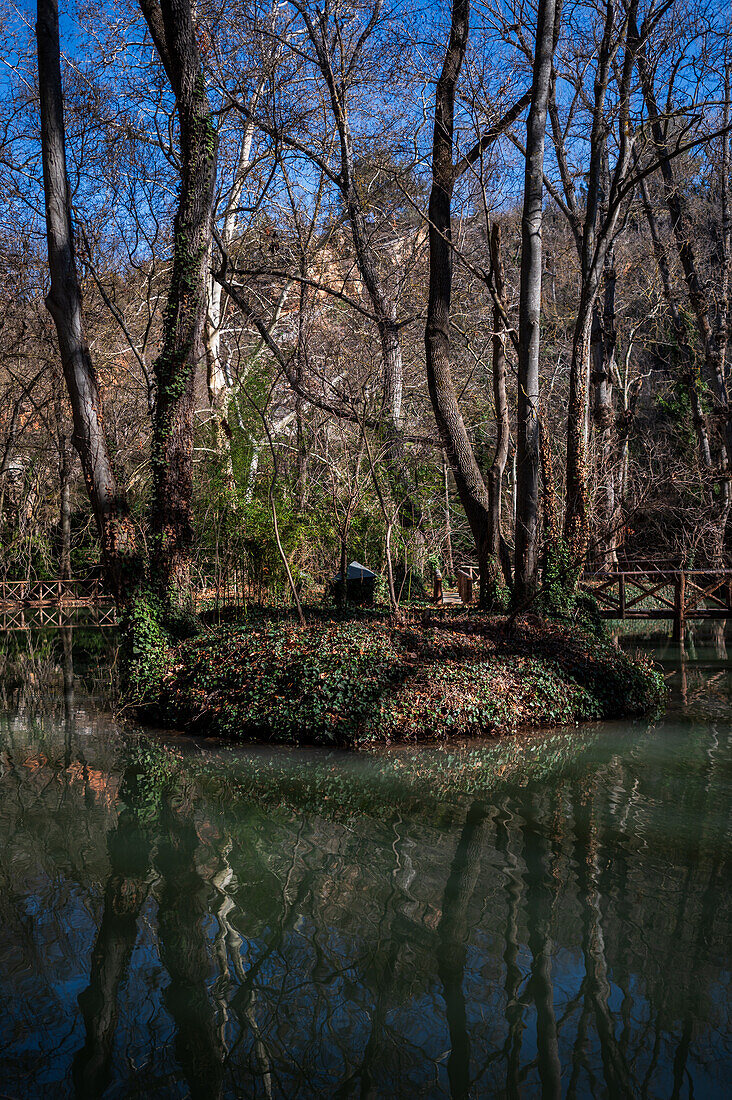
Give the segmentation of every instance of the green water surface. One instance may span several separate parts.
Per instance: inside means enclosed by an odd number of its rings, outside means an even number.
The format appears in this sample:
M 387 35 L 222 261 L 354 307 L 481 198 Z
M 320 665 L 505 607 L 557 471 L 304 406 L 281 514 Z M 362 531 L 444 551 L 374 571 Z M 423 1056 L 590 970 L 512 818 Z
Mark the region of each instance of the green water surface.
M 105 640 L 70 630 L 0 638 L 0 1095 L 4 1097 L 712 1097 L 730 1095 L 730 828 L 732 669 L 721 633 L 678 651 L 664 642 L 661 656 L 673 694 L 665 717 L 658 722 L 606 724 L 485 742 L 359 754 L 235 748 L 117 725 L 100 701 L 107 677 Z

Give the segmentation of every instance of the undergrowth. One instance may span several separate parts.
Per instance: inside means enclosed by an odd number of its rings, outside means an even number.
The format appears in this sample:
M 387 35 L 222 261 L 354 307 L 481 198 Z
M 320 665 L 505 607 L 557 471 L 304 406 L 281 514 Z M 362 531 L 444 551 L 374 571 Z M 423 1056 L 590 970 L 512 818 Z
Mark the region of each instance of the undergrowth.
M 218 627 L 178 645 L 162 678 L 157 708 L 160 719 L 191 729 L 235 739 L 342 745 L 370 742 L 437 739 L 454 734 L 496 733 L 525 726 L 556 725 L 601 718 L 637 717 L 658 708 L 663 696 L 663 679 L 650 665 L 633 659 L 589 631 L 536 619 L 506 631 L 505 620 L 474 614 L 458 619 L 427 619 L 422 624 L 392 625 L 385 621 L 319 621 L 302 628 L 289 623 L 256 622 Z

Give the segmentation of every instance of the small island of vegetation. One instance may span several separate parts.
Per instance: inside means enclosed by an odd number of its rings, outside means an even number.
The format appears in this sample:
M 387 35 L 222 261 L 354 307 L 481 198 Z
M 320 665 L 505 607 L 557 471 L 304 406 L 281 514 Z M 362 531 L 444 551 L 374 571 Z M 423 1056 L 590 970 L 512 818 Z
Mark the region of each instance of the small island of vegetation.
M 237 739 L 346 746 L 439 739 L 456 735 L 494 735 L 530 726 L 558 725 L 593 719 L 639 717 L 658 707 L 663 699 L 663 677 L 647 663 L 632 658 L 587 629 L 535 619 L 510 628 L 506 620 L 477 613 L 441 615 L 429 611 L 415 621 L 394 623 L 383 617 L 335 620 L 321 615 L 305 627 L 257 618 L 243 624 L 218 626 L 169 650 L 166 664 L 157 663 L 156 691 L 147 681 L 147 708 L 158 719 L 194 731 Z

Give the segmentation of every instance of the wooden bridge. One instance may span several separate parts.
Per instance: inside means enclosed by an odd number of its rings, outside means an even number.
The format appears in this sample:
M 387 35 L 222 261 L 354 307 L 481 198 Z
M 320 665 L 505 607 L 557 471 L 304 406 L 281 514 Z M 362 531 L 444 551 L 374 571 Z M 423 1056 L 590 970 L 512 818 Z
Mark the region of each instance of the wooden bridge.
M 601 573 L 585 573 L 580 586 L 596 599 L 602 618 L 617 620 L 667 620 L 672 622 L 674 640 L 682 639 L 685 622 L 695 620 L 724 620 L 732 618 L 732 569 L 690 569 L 646 563 Z M 73 612 L 86 608 L 90 622 L 108 625 L 115 623 L 115 608 L 99 577 L 81 579 L 30 581 L 0 581 L 0 629 L 68 625 Z M 477 594 L 479 572 L 473 564 L 456 569 L 456 590 L 443 590 L 441 576 L 435 576 L 434 600 L 441 604 L 471 604 Z M 209 594 L 198 592 L 199 598 Z M 222 594 L 217 587 L 217 598 Z
M 582 588 L 596 599 L 602 617 L 607 619 L 670 620 L 674 625 L 674 640 L 681 640 L 686 620 L 732 619 L 732 569 L 695 569 L 642 567 L 623 569 L 605 573 L 585 574 L 581 583 Z
M 614 620 L 667 620 L 673 622 L 673 638 L 680 641 L 686 621 L 710 619 L 723 620 L 732 619 L 732 569 L 685 569 L 674 566 L 654 566 L 651 562 L 607 572 L 584 574 L 580 587 L 596 599 L 602 618 Z M 469 604 L 473 602 L 478 580 L 477 566 L 465 566 L 456 571 L 456 590 L 443 590 L 441 577 L 435 582 L 435 602 L 445 604 Z
M 38 607 L 52 605 L 80 606 L 110 602 L 111 598 L 104 589 L 101 579 L 97 577 L 79 579 L 68 579 L 9 581 L 0 579 L 0 607 Z
M 64 627 L 76 624 L 79 620 L 78 614 L 81 609 L 86 611 L 83 621 L 96 625 L 113 625 L 116 621 L 116 611 L 112 598 L 105 592 L 101 578 L 16 581 L 0 580 L 0 630 L 26 629 L 40 627 Z

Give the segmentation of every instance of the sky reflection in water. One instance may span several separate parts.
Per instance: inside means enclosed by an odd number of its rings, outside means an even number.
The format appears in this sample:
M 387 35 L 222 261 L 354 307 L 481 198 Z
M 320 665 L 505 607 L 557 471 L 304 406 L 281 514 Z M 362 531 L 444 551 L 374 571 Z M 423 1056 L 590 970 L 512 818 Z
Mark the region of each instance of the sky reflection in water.
M 596 726 L 483 747 L 464 745 L 372 757 L 196 746 L 120 730 L 86 695 L 89 665 L 73 679 L 71 633 L 37 636 L 23 652 L 6 655 L 0 706 L 0 998 L 0 1095 L 12 1097 L 457 1096 L 723 1096 L 732 1064 L 729 1035 L 730 736 L 732 729 L 732 670 L 721 639 L 691 652 L 681 670 L 676 651 L 666 650 L 675 699 L 662 723 Z

